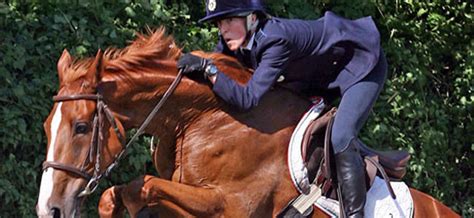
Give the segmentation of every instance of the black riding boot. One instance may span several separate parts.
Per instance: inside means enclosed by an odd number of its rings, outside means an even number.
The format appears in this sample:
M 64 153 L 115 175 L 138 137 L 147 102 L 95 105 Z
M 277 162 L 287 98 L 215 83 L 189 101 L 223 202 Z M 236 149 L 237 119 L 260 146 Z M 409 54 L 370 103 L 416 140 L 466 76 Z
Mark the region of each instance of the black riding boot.
M 359 151 L 356 146 L 357 140 L 352 140 L 347 148 L 343 151 L 335 155 L 335 158 L 338 182 L 341 190 L 343 204 L 345 213 L 347 217 L 364 217 L 364 208 L 366 197 L 365 166 Z

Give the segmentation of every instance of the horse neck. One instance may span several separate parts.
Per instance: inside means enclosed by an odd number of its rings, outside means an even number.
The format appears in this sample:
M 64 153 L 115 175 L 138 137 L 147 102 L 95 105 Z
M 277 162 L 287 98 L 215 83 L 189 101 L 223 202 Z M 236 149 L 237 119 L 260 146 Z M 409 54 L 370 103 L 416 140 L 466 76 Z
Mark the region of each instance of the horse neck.
M 108 104 L 122 123 L 126 129 L 139 127 L 160 100 L 164 94 L 176 77 L 175 73 L 164 74 L 156 72 L 143 72 L 138 75 L 125 77 L 117 76 L 103 79 L 103 92 Z M 146 133 L 154 135 L 170 134 L 175 135 L 179 134 L 184 129 L 186 124 L 197 118 L 201 114 L 207 111 L 212 111 L 217 108 L 218 103 L 212 91 L 208 85 L 196 82 L 184 77 L 176 89 L 151 121 L 149 126 L 145 130 Z M 173 73 L 177 69 L 174 68 Z

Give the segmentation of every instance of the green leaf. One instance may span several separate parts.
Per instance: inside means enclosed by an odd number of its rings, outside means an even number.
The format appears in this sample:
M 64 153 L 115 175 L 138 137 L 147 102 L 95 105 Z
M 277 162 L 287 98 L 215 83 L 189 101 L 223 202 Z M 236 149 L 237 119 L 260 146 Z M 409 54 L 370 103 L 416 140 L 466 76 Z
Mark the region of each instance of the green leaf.
M 84 46 L 82 45 L 78 46 L 77 46 L 75 50 L 77 54 L 81 56 L 85 54 L 86 54 L 87 50 L 88 49 Z
M 429 11 L 423 8 L 420 9 L 419 9 L 417 13 L 417 17 L 420 17 L 424 15 L 425 14 L 427 14 L 425 13 Z
M 24 86 L 17 86 L 13 88 L 13 92 L 16 97 L 21 98 L 24 96 L 25 96 L 25 91 L 23 87 Z
M 128 16 L 133 17 L 137 16 L 136 15 L 135 11 L 130 7 L 126 7 L 125 10 Z

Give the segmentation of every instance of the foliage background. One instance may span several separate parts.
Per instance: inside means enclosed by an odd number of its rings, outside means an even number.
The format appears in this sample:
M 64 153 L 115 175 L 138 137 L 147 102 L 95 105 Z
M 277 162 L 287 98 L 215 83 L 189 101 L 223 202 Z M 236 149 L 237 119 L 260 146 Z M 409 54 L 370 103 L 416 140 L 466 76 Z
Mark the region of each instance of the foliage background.
M 308 19 L 320 17 L 326 10 L 332 10 L 343 16 L 354 18 L 370 15 L 374 18 L 381 32 L 383 45 L 390 64 L 389 79 L 361 136 L 368 144 L 381 148 L 407 149 L 412 155 L 411 165 L 405 180 L 409 185 L 432 195 L 465 217 L 472 217 L 474 212 L 473 177 L 474 126 L 473 122 L 474 80 L 473 8 L 468 0 L 425 1 L 405 0 L 363 0 L 354 2 L 350 0 L 267 0 L 271 15 L 283 17 Z M 135 32 L 144 32 L 146 27 L 165 26 L 185 51 L 197 49 L 210 50 L 216 41 L 217 29 L 195 22 L 205 14 L 203 1 L 179 0 L 89 0 L 62 1 L 58 0 L 31 1 L 23 0 L 2 0 L 0 4 L 0 139 L 0 217 L 34 217 L 41 175 L 41 164 L 45 157 L 46 140 L 41 126 L 53 104 L 51 98 L 57 91 L 56 63 L 63 49 L 68 49 L 75 57 L 93 56 L 99 47 L 103 49 L 109 46 L 124 47 L 128 41 L 133 39 Z M 100 192 L 110 185 L 125 183 L 144 173 L 154 173 L 150 163 L 147 138 L 143 138 L 107 181 L 102 183 L 98 191 L 88 200 L 83 212 L 91 216 L 97 216 L 96 206 Z

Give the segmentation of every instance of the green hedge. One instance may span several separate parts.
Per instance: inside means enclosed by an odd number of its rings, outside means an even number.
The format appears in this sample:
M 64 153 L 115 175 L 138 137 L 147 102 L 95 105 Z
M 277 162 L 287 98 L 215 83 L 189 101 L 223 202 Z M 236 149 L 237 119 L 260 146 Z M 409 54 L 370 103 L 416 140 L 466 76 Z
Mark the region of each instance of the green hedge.
M 472 216 L 474 203 L 472 174 L 474 145 L 473 106 L 474 97 L 473 12 L 471 4 L 461 1 L 381 1 L 317 0 L 290 1 L 286 0 L 268 0 L 271 14 L 283 17 L 311 19 L 319 17 L 325 10 L 332 10 L 347 17 L 354 18 L 370 15 L 376 20 L 382 35 L 383 45 L 390 64 L 389 79 L 361 136 L 368 144 L 381 148 L 401 148 L 409 150 L 412 155 L 412 161 L 405 181 L 412 186 L 432 195 L 466 217 Z M 210 50 L 215 45 L 217 29 L 196 23 L 204 11 L 203 2 L 167 0 L 69 1 L 52 0 L 44 1 L 7 0 L 0 3 L 0 120 L 0 149 L 0 217 L 33 217 L 41 175 L 41 162 L 45 159 L 46 141 L 42 125 L 52 105 L 51 97 L 57 92 L 56 63 L 63 49 L 67 48 L 75 57 L 92 56 L 98 48 L 104 49 L 109 46 L 122 47 L 134 37 L 135 32 L 144 32 L 147 26 L 157 27 L 163 24 L 185 51 L 197 49 Z M 97 193 L 89 199 L 84 209 L 85 213 L 94 216 L 100 192 L 110 185 L 125 183 L 144 173 L 153 173 L 147 144 L 150 138 L 144 137 L 107 181 L 102 183 Z

